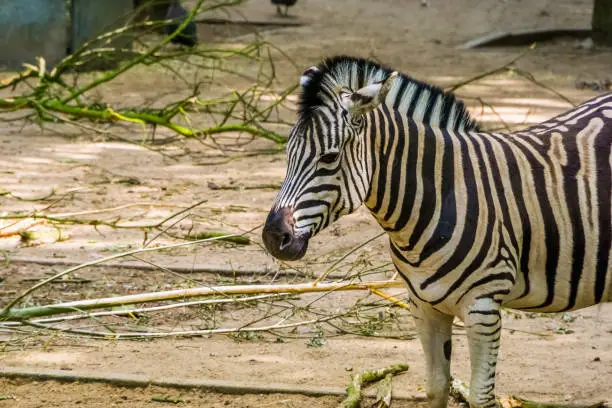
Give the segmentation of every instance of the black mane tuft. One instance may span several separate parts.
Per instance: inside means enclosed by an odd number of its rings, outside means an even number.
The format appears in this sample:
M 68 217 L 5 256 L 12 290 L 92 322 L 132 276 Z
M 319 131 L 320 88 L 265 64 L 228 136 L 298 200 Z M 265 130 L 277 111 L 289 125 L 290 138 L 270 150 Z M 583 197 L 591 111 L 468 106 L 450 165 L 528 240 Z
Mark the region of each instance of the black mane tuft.
M 343 55 L 339 55 L 325 59 L 317 66 L 318 70 L 309 72 L 309 81 L 302 86 L 298 104 L 298 113 L 301 117 L 309 115 L 319 106 L 324 104 L 321 93 L 322 83 L 328 81 L 342 85 L 354 91 L 366 85 L 366 81 L 376 75 L 381 78 L 387 76 L 393 71 L 390 67 L 362 58 Z M 452 121 L 454 129 L 478 130 L 477 123 L 471 118 L 462 101 L 458 100 L 453 93 L 447 92 L 436 86 L 422 82 L 402 73 L 396 80 L 402 79 L 405 83 L 401 89 L 405 90 L 409 84 L 417 87 L 419 91 L 428 90 L 432 101 L 440 95 L 442 99 L 442 108 L 440 114 L 440 124 L 449 123 L 449 117 L 453 112 L 456 119 Z M 422 121 L 430 125 L 427 117 Z M 405 95 L 398 93 L 398 99 Z M 357 83 L 351 83 L 352 79 L 356 79 Z M 409 110 L 409 116 L 413 116 Z

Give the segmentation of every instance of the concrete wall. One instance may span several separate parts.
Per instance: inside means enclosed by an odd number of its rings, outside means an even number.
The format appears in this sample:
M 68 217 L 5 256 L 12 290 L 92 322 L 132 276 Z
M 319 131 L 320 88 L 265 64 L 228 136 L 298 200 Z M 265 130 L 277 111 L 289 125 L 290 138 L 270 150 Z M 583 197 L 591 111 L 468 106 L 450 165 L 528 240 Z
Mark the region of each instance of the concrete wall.
M 71 16 L 72 20 L 70 46 L 71 51 L 77 50 L 86 42 L 97 37 L 102 33 L 111 31 L 120 27 L 128 23 L 133 16 L 133 0 L 72 0 L 71 9 Z M 117 66 L 122 56 L 118 55 L 113 59 L 103 58 L 93 58 L 81 69 L 111 69 Z M 109 47 L 126 48 L 131 49 L 132 37 L 128 32 L 125 36 L 117 37 L 110 43 L 97 44 L 94 46 L 101 47 Z
M 0 69 L 21 70 L 23 62 L 35 63 L 35 57 L 40 56 L 47 60 L 47 65 L 51 66 L 59 61 L 65 56 L 68 43 L 67 32 L 67 13 L 65 0 L 0 0 Z
M 133 17 L 133 0 L 72 0 L 68 11 L 66 0 L 0 0 L 0 70 L 21 70 L 24 62 L 35 64 L 37 55 L 45 58 L 48 67 L 51 67 L 65 57 L 67 53 L 79 48 L 86 42 L 105 32 L 121 27 Z M 93 58 L 80 69 L 107 69 L 116 67 L 121 57 L 113 59 Z M 115 39 L 112 43 L 96 44 L 101 47 L 131 48 L 131 37 L 129 34 Z

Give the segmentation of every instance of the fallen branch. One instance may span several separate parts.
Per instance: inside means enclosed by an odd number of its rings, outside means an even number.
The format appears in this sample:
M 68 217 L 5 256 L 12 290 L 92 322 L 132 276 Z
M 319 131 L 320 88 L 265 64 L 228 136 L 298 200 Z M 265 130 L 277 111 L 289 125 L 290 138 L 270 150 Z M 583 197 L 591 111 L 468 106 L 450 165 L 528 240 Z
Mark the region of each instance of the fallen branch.
M 164 301 L 176 299 L 184 299 L 192 297 L 225 295 L 223 296 L 262 294 L 284 294 L 307 293 L 338 291 L 351 291 L 368 290 L 372 288 L 391 288 L 404 287 L 403 282 L 391 281 L 373 281 L 369 282 L 357 283 L 346 282 L 320 283 L 316 286 L 311 283 L 295 284 L 251 285 L 216 286 L 181 289 L 132 295 L 68 302 L 42 306 L 17 309 L 6 308 L 0 316 L 0 320 L 11 321 L 18 321 L 38 317 L 97 309 L 122 306 L 157 301 Z M 9 306 L 15 305 L 14 300 Z
M 232 298 L 210 299 L 196 301 L 175 303 L 161 306 L 136 308 L 126 308 L 122 310 L 115 310 L 82 314 L 32 320 L 33 323 L 44 324 L 63 322 L 70 321 L 107 316 L 123 316 L 125 315 L 136 316 L 143 313 L 148 313 L 161 311 L 184 307 L 200 305 L 211 305 L 233 303 L 244 303 L 273 298 L 282 298 L 284 294 L 269 294 L 265 295 L 261 295 Z M 0 328 L 7 327 L 16 327 L 24 324 L 18 321 L 0 323 Z
M 258 39 L 243 46 L 206 46 L 175 50 L 166 47 L 200 13 L 240 4 L 243 0 L 226 0 L 204 7 L 205 0 L 198 0 L 174 32 L 143 50 L 122 49 L 111 46 L 112 39 L 135 33 L 135 28 L 148 28 L 161 27 L 169 21 L 143 22 L 124 26 L 91 39 L 49 69 L 44 58 L 37 58 L 37 64 L 26 64 L 23 72 L 0 81 L 0 89 L 10 88 L 15 89 L 22 85 L 28 90 L 20 95 L 11 95 L 0 98 L 0 112 L 26 111 L 25 115 L 7 120 L 16 121 L 30 120 L 42 127 L 44 123 L 64 123 L 79 127 L 78 120 L 88 120 L 97 124 L 103 123 L 112 124 L 119 122 L 153 128 L 164 127 L 183 137 L 199 139 L 228 132 L 238 132 L 265 138 L 282 145 L 287 139 L 267 127 L 274 124 L 268 121 L 274 108 L 281 104 L 290 93 L 271 91 L 275 75 L 274 62 L 270 53 L 265 50 L 274 46 Z M 138 66 L 148 67 L 154 65 L 171 72 L 173 77 L 191 88 L 189 94 L 160 108 L 142 107 L 116 107 L 93 96 L 93 92 Z M 210 95 L 209 89 L 201 90 L 203 84 L 208 85 L 217 81 L 218 73 L 227 74 L 253 82 L 244 89 L 202 100 L 199 95 Z M 122 62 L 117 68 L 91 78 L 87 82 L 79 81 L 79 68 L 93 58 L 121 58 Z M 181 62 L 187 58 L 190 66 L 200 68 L 202 74 L 195 80 L 187 80 L 172 63 Z M 211 114 L 214 123 L 201 128 L 191 120 L 187 112 L 200 112 Z M 254 77 L 239 71 L 237 62 L 238 57 L 252 66 L 254 62 L 260 68 Z M 272 93 L 276 99 L 268 104 L 265 99 Z M 73 75 L 72 81 L 67 75 Z
M 369 383 L 381 380 L 390 374 L 393 375 L 408 370 L 409 366 L 405 364 L 397 364 L 382 369 L 371 371 L 367 371 L 353 375 L 351 378 L 351 382 L 347 388 L 347 396 L 341 406 L 344 408 L 360 408 L 362 395 L 361 394 L 363 386 Z
M 375 403 L 373 407 L 376 408 L 391 408 L 392 388 L 392 382 L 393 374 L 389 373 L 378 383 L 377 388 L 377 394 Z

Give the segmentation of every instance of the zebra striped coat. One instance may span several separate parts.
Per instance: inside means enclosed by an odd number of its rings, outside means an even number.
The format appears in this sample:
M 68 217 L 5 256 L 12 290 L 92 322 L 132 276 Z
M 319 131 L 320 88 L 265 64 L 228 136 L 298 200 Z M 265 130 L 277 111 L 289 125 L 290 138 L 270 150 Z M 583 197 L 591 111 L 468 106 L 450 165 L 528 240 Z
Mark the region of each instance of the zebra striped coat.
M 432 407 L 446 407 L 449 390 L 452 316 L 457 316 L 465 322 L 472 367 L 470 402 L 472 406 L 495 406 L 494 390 L 495 370 L 501 334 L 500 307 L 547 312 L 570 310 L 612 300 L 612 270 L 610 260 L 612 225 L 612 95 L 600 96 L 548 121 L 513 134 L 480 133 L 459 101 L 435 88 L 365 60 L 337 56 L 303 73 L 300 112 L 289 139 L 287 175 L 264 227 L 263 238 L 268 250 L 280 259 L 297 259 L 305 254 L 309 238 L 343 215 L 365 204 L 389 236 L 393 262 L 409 287 L 412 310 L 428 364 L 428 397 Z

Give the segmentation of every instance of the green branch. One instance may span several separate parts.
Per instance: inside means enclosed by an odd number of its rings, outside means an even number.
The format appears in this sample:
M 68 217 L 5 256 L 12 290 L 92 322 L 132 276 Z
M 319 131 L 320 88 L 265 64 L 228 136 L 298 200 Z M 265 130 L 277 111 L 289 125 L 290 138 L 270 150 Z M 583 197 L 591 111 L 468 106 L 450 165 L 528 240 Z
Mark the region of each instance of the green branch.
M 168 44 L 183 31 L 199 11 L 205 0 L 199 0 L 195 7 L 191 11 L 187 17 L 177 29 L 170 35 L 166 37 L 159 43 L 148 51 L 131 60 L 122 67 L 112 71 L 103 76 L 76 90 L 67 97 L 62 100 L 62 103 L 65 104 L 73 100 L 88 91 L 115 78 L 126 71 L 142 62 L 150 56 L 161 49 Z
M 39 124 L 46 122 L 75 124 L 80 118 L 100 123 L 132 122 L 140 125 L 161 126 L 187 138 L 200 138 L 228 132 L 241 132 L 268 139 L 278 144 L 285 144 L 287 138 L 263 127 L 272 111 L 292 92 L 293 88 L 281 92 L 276 101 L 260 108 L 261 95 L 269 91 L 274 77 L 274 63 L 270 53 L 264 57 L 261 48 L 267 46 L 266 42 L 257 40 L 237 49 L 214 46 L 167 52 L 161 50 L 186 28 L 199 12 L 239 4 L 244 0 L 228 0 L 202 8 L 204 0 L 199 0 L 187 17 L 174 32 L 155 45 L 143 51 L 131 51 L 132 58 L 114 70 L 81 86 L 77 86 L 75 77 L 72 87 L 62 75 L 79 65 L 82 57 L 93 54 L 100 55 L 115 52 L 125 53 L 130 50 L 119 50 L 113 47 L 99 48 L 92 47 L 97 43 L 106 42 L 112 38 L 125 34 L 127 30 L 140 24 L 125 26 L 101 35 L 85 44 L 73 54 L 66 57 L 48 72 L 44 59 L 39 58 L 37 65 L 25 64 L 25 70 L 19 74 L 0 81 L 0 89 L 14 88 L 18 85 L 27 85 L 31 92 L 12 97 L 0 98 L 0 112 L 11 112 L 21 110 L 33 110 L 25 119 L 37 119 Z M 247 78 L 233 68 L 224 68 L 218 63 L 233 57 L 239 57 L 262 63 L 256 78 L 247 77 L 255 83 L 242 93 L 235 91 L 232 96 L 200 101 L 197 97 L 202 80 L 196 84 L 189 97 L 171 103 L 160 109 L 138 109 L 132 108 L 114 109 L 103 101 L 95 103 L 81 101 L 81 97 L 103 84 L 111 81 L 137 65 L 149 66 L 155 64 L 165 67 L 166 60 L 172 61 L 185 56 L 192 57 L 190 63 L 197 68 L 211 70 L 211 77 L 217 71 Z M 212 115 L 215 122 L 214 126 L 203 128 L 193 127 L 186 111 L 187 106 L 196 110 L 200 108 Z M 263 63 L 271 66 L 272 74 L 263 73 Z M 185 119 L 187 124 L 180 124 L 175 121 L 177 115 Z M 164 21 L 150 24 L 168 23 Z M 206 63 L 198 63 L 198 58 Z M 180 73 L 170 70 L 180 77 Z
M 367 371 L 353 375 L 351 378 L 351 382 L 347 388 L 347 396 L 341 406 L 344 408 L 358 408 L 361 404 L 361 392 L 364 385 L 384 379 L 388 375 L 394 375 L 408 370 L 408 365 L 404 364 L 396 364 L 380 369 L 371 371 Z
M 146 112 L 124 111 L 120 110 L 116 111 L 111 108 L 99 109 L 65 104 L 57 100 L 49 100 L 40 102 L 29 98 L 18 97 L 4 99 L 0 98 L 0 109 L 7 110 L 15 110 L 31 108 L 38 111 L 45 110 L 103 122 L 112 123 L 120 121 L 161 126 L 169 129 L 187 138 L 203 137 L 228 132 L 243 132 L 262 137 L 281 144 L 286 143 L 286 138 L 271 131 L 244 124 L 225 125 L 202 129 L 190 129 L 180 125 L 162 116 Z

